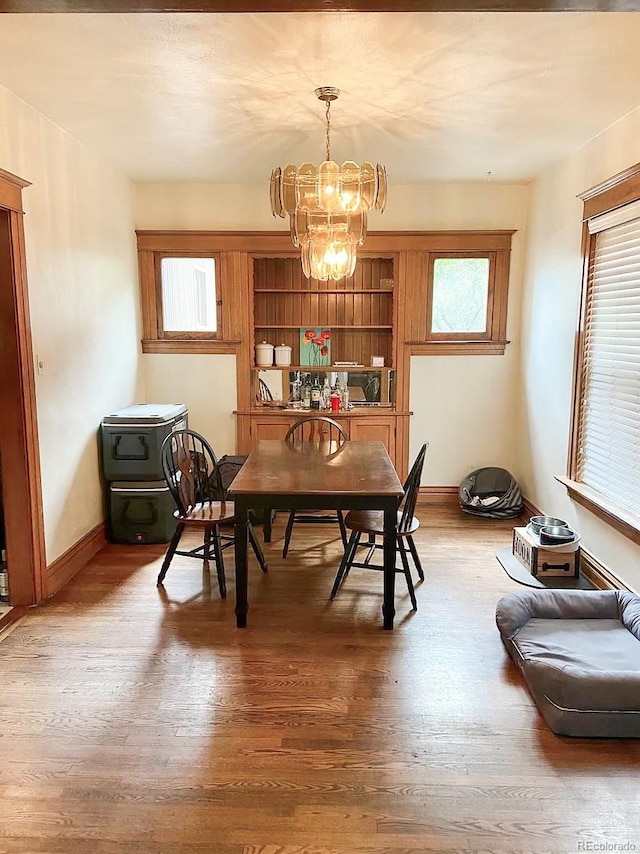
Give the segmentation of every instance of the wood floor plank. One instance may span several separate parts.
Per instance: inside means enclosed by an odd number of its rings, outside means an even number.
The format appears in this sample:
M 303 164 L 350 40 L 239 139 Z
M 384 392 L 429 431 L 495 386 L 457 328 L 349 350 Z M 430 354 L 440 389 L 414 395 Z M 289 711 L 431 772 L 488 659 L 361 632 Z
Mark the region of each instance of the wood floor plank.
M 423 523 L 416 540 L 427 579 L 416 588 L 420 610 L 412 614 L 403 578 L 397 577 L 396 630 L 381 630 L 381 575 L 354 569 L 333 603 L 328 598 L 340 555 L 339 533 L 325 526 L 300 526 L 287 560 L 281 558 L 284 515 L 279 514 L 271 544 L 264 546 L 271 572 L 266 576 L 251 562 L 249 628 L 237 631 L 234 620 L 232 555 L 227 551 L 228 600 L 223 601 L 197 561 L 176 558 L 160 592 L 154 583 L 164 552 L 164 546 L 108 546 L 52 600 L 28 612 L 0 644 L 0 852 L 10 854 L 413 854 L 467 852 L 494 854 L 572 854 L 580 843 L 640 844 L 639 742 L 558 738 L 549 732 L 501 644 L 495 626 L 495 605 L 502 594 L 520 588 L 503 573 L 494 553 L 511 541 L 511 524 L 473 519 L 452 509 L 419 508 Z

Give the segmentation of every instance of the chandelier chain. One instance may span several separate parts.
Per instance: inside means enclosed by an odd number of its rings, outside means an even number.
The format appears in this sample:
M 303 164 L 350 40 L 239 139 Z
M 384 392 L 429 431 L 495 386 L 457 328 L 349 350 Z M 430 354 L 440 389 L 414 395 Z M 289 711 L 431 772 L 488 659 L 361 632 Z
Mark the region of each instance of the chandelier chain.
M 326 105 L 326 161 L 331 161 L 330 152 L 330 108 L 331 102 L 327 100 Z

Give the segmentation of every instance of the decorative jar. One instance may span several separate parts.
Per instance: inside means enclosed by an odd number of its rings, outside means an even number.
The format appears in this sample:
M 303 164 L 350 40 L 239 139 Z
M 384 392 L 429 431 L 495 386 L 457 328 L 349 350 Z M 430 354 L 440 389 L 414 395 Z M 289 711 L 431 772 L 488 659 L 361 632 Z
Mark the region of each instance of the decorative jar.
M 266 341 L 264 341 L 255 345 L 255 358 L 256 366 L 262 367 L 271 366 L 273 365 L 274 346 Z
M 283 343 L 274 348 L 275 354 L 275 366 L 287 366 L 291 365 L 292 347 Z

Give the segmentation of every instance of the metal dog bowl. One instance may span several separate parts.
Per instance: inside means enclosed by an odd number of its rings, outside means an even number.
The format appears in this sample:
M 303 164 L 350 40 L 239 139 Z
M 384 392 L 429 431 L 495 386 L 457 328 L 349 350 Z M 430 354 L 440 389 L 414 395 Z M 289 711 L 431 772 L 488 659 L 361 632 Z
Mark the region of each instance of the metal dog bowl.
M 549 525 L 541 527 L 539 535 L 541 544 L 548 545 L 556 545 L 573 542 L 576 536 L 575 532 L 566 525 Z
M 558 518 L 546 516 L 535 516 L 530 518 L 529 524 L 534 533 L 539 534 L 542 527 L 553 526 L 559 526 L 568 527 L 567 522 Z

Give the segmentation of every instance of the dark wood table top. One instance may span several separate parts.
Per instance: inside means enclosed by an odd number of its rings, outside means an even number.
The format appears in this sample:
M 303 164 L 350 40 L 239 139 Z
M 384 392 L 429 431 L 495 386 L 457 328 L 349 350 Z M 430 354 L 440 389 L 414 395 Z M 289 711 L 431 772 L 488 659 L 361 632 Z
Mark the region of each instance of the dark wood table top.
M 343 496 L 373 495 L 402 497 L 403 489 L 383 442 L 348 441 L 340 448 L 328 447 L 329 442 L 318 445 L 309 442 L 292 446 L 283 441 L 262 440 L 250 455 L 231 485 L 230 491 L 234 496 L 267 494 L 272 495 L 290 495 L 295 494 L 316 495 L 339 494 Z

